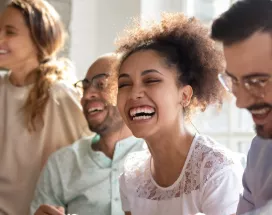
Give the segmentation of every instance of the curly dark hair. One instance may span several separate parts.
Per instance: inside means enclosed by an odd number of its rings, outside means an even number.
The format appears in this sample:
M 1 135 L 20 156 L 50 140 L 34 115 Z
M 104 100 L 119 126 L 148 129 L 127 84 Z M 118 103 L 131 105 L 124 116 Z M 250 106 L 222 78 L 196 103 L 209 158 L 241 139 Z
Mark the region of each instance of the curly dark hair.
M 193 94 L 191 102 L 189 106 L 185 108 L 185 115 L 190 117 L 192 113 L 199 109 L 204 112 L 208 105 L 215 104 L 221 106 L 223 98 L 226 94 L 218 79 L 218 74 L 225 70 L 225 64 L 222 52 L 212 39 L 210 39 L 208 29 L 202 25 L 199 21 L 194 18 L 188 18 L 180 13 L 164 13 L 160 22 L 149 22 L 143 27 L 137 20 L 134 27 L 125 31 L 126 36 L 118 38 L 116 42 L 117 46 L 117 53 L 121 54 L 117 67 L 117 74 L 123 62 L 132 54 L 138 51 L 149 50 L 155 51 L 166 60 L 166 66 L 175 67 L 177 71 L 178 78 L 177 82 L 178 86 L 190 85 L 193 90 Z
M 272 0 L 242 0 L 232 5 L 232 6 L 229 10 L 225 12 L 218 18 L 213 22 L 211 35 L 213 39 L 223 42 L 224 45 L 231 45 L 234 43 L 240 42 L 246 39 L 256 32 L 259 31 L 271 33 L 272 31 Z

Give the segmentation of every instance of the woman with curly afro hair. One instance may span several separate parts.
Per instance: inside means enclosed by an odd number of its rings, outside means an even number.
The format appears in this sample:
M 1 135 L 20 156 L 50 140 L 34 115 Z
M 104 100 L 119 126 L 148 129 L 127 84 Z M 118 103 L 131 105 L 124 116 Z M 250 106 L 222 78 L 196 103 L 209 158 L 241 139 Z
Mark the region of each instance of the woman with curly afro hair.
M 117 68 L 118 78 L 118 108 L 125 122 L 135 136 L 145 139 L 149 150 L 134 153 L 128 156 L 124 165 L 124 172 L 120 178 L 120 190 L 123 210 L 129 215 L 174 215 L 204 213 L 210 215 L 228 215 L 235 214 L 241 188 L 242 167 L 240 163 L 231 152 L 207 136 L 190 132 L 188 128 L 188 122 L 193 113 L 199 110 L 204 111 L 209 105 L 221 105 L 224 97 L 224 92 L 216 76 L 224 69 L 224 61 L 221 53 L 209 37 L 208 30 L 193 18 L 189 19 L 181 14 L 164 14 L 160 23 L 151 22 L 142 27 L 138 24 L 126 32 L 126 36 L 119 39 L 117 52 L 121 55 Z

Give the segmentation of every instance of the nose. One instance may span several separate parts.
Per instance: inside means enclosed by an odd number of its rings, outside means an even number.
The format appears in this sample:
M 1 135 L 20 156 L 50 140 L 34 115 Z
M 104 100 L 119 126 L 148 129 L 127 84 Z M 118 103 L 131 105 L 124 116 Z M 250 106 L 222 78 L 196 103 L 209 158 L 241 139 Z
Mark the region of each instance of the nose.
M 81 100 L 82 107 L 84 105 L 85 101 L 92 99 L 98 98 L 99 96 L 99 91 L 93 87 L 91 85 L 90 87 L 84 90 L 83 93 Z
M 144 91 L 143 87 L 136 85 L 138 86 L 133 86 L 131 90 L 130 99 L 135 100 L 141 99 L 144 95 Z

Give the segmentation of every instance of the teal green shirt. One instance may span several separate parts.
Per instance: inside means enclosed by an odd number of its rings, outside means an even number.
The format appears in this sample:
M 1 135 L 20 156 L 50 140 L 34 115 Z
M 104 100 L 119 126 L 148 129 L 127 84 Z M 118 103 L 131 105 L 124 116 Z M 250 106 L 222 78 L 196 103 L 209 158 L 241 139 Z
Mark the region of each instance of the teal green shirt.
M 75 142 L 73 145 L 63 148 L 51 155 L 41 175 L 36 188 L 34 199 L 31 205 L 31 215 L 33 215 L 40 205 L 47 204 L 58 206 L 63 206 L 66 210 L 66 214 L 91 215 L 123 215 L 120 198 L 119 187 L 119 176 L 123 170 L 123 163 L 126 156 L 131 152 L 139 151 L 145 149 L 144 140 L 133 137 L 126 138 L 116 143 L 113 159 L 108 158 L 105 154 L 99 151 L 93 151 L 91 145 L 98 141 L 96 137 L 93 142 L 91 137 L 86 137 Z

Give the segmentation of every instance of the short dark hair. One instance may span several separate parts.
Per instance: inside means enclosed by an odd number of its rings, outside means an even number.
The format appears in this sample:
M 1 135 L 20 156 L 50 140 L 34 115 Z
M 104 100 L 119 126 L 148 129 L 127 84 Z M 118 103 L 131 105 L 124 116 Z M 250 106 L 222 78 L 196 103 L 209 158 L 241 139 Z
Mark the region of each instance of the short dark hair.
M 213 22 L 212 27 L 211 37 L 215 40 L 221 41 L 225 45 L 229 45 L 245 40 L 253 34 L 258 31 L 268 32 L 272 32 L 272 0 L 241 0 L 232 5 L 232 7 Z
M 190 105 L 185 109 L 187 117 L 199 107 L 203 112 L 207 106 L 213 104 L 221 104 L 225 94 L 225 92 L 217 77 L 220 72 L 224 71 L 225 68 L 223 54 L 216 46 L 215 42 L 209 37 L 209 30 L 197 20 L 193 18 L 188 18 L 180 13 L 174 14 L 168 13 L 164 13 L 161 22 L 157 23 L 151 21 L 146 28 L 137 23 L 126 31 L 127 35 L 118 39 L 117 44 L 117 53 L 120 53 L 122 57 L 119 60 L 119 66 L 117 66 L 117 70 L 119 70 L 123 62 L 132 54 L 138 51 L 153 50 L 165 59 L 166 66 L 170 67 L 174 66 L 177 70 L 177 82 L 178 86 L 189 85 L 193 88 L 193 96 Z

